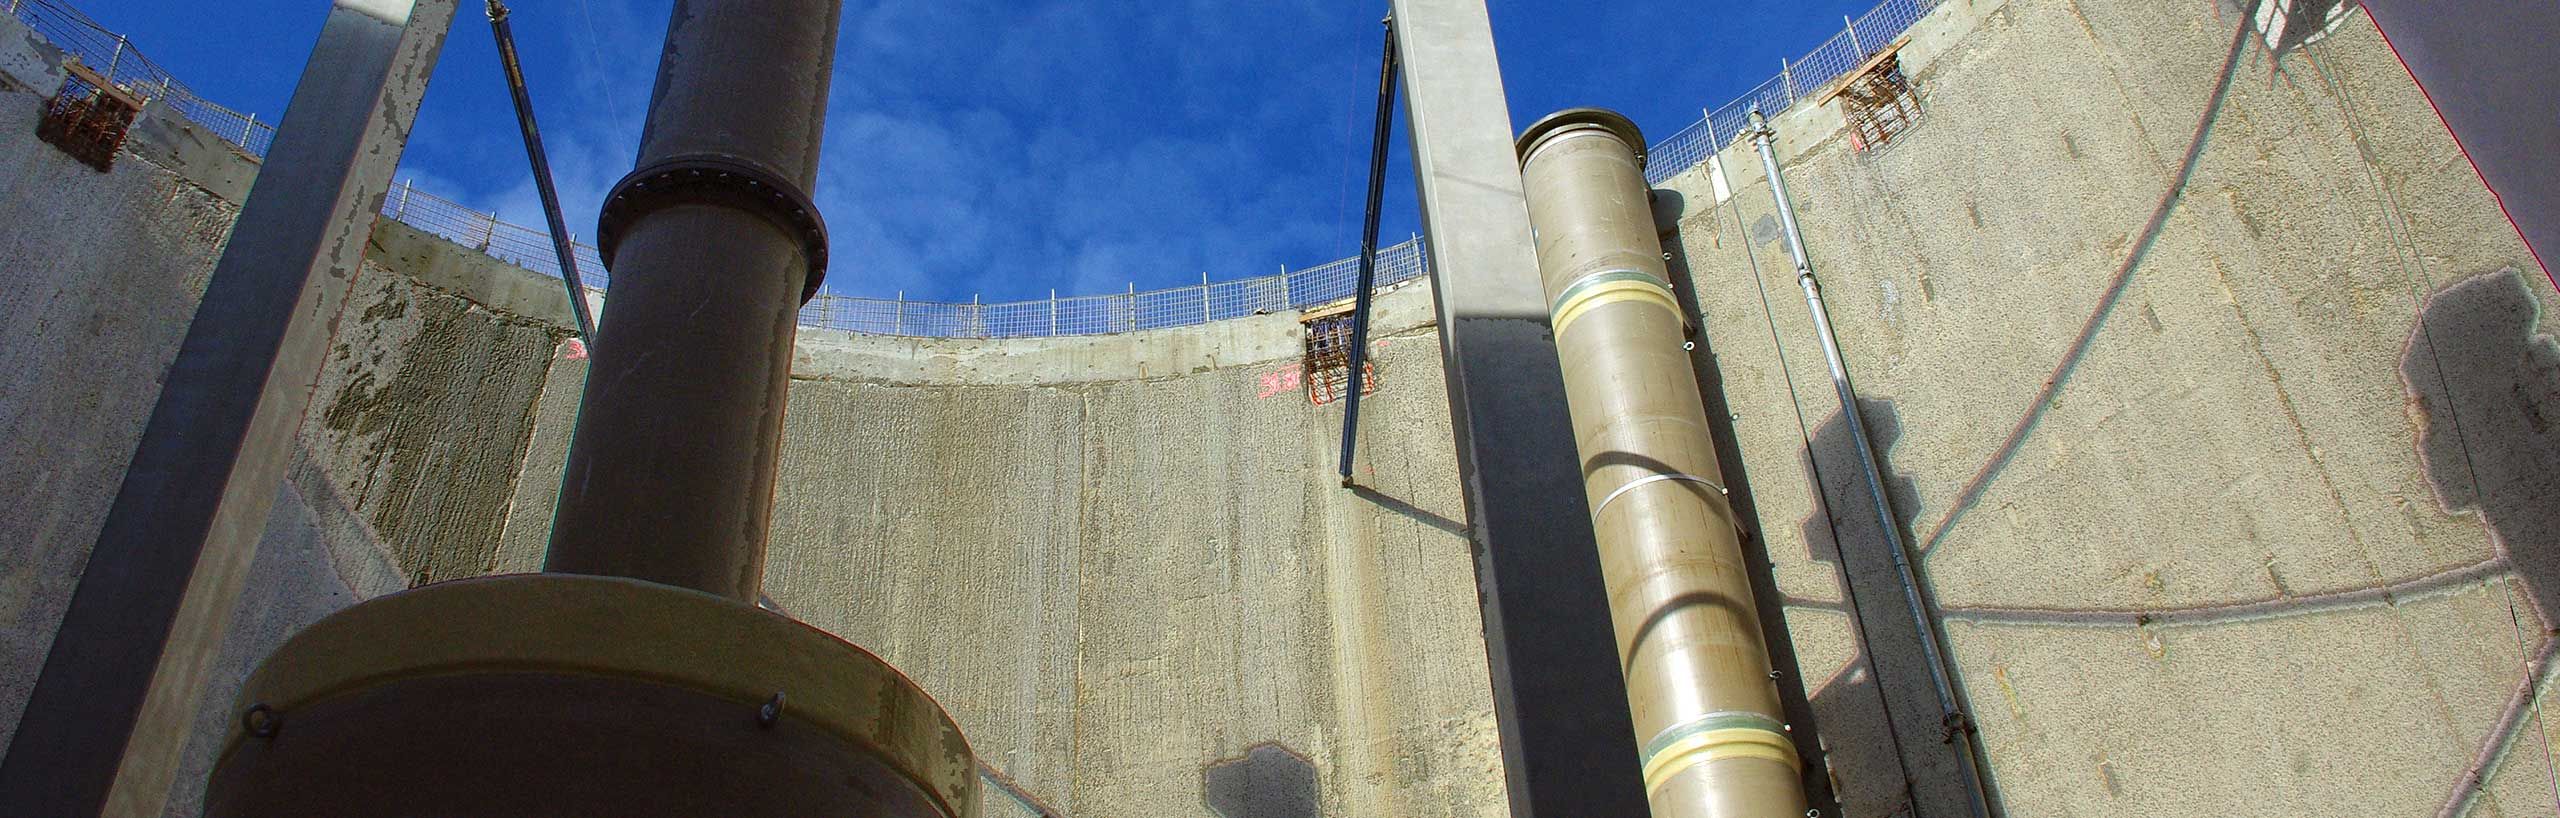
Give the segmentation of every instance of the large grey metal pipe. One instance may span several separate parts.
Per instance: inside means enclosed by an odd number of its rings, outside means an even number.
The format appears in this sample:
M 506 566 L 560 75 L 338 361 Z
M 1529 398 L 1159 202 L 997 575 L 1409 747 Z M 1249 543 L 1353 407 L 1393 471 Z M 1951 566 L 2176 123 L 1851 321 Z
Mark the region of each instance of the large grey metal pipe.
M 637 166 L 609 195 L 597 228 L 599 247 L 612 275 L 563 481 L 545 570 L 643 579 L 753 602 L 760 586 L 798 307 L 816 290 L 827 261 L 824 228 L 806 193 L 816 173 L 841 0 L 677 0 L 670 25 Z
M 301 630 L 251 675 L 207 789 L 205 813 L 213 818 L 290 815 L 737 816 L 857 815 L 896 818 L 969 818 L 978 806 L 974 755 L 948 713 L 894 667 L 828 633 L 756 607 L 796 315 L 825 266 L 825 236 L 805 192 L 815 173 L 840 0 L 677 0 L 638 167 L 608 197 L 597 238 L 614 277 L 571 452 L 546 573 L 439 583 L 367 601 Z
M 1684 348 L 1683 317 L 1669 286 L 1643 172 L 1642 134 L 1626 117 L 1601 109 L 1572 109 L 1549 116 L 1527 129 L 1518 144 L 1532 225 L 1578 444 L 1652 812 L 1663 818 L 1801 818 L 1808 806 L 1800 784 L 1801 763 L 1785 724 L 1742 553 L 1693 367 Z

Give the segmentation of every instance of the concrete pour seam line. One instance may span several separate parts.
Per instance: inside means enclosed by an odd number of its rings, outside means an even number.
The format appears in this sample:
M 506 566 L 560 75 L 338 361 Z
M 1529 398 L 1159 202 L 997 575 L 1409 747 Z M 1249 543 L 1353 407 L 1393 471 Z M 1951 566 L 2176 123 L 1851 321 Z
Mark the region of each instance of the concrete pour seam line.
M 2546 639 L 2540 651 L 2530 660 L 2531 670 L 2511 698 L 2497 725 L 2483 741 L 2469 768 L 2457 782 L 2436 818 L 2462 818 L 2470 812 L 2477 799 L 2512 750 L 2515 738 L 2522 729 L 2528 713 L 2538 709 L 2543 689 L 2553 681 L 2554 657 L 2555 649 L 2560 649 L 2560 641 Z
M 2069 383 L 2106 320 L 2129 287 L 2136 272 L 2177 208 L 2193 178 L 2224 108 L 2253 29 L 2246 16 L 2233 37 L 2214 89 L 2209 95 L 2182 160 L 2146 224 L 2098 300 L 2091 315 L 2006 438 L 1951 501 L 1943 517 L 1916 546 L 1917 558 L 1924 566 L 1963 516 L 1976 505 L 2039 425 L 2054 400 Z
M 1594 506 L 1591 514 L 1596 520 L 1611 503 L 1633 490 L 1648 484 L 1667 481 L 1685 481 L 1703 484 L 1715 490 L 1719 496 L 1730 496 L 1730 491 L 1711 480 L 1695 475 L 1683 473 L 1658 473 L 1628 482 L 1610 493 L 1599 503 Z
M 2130 626 L 2193 626 L 2233 624 L 2429 599 L 2509 573 L 2510 565 L 2504 557 L 2385 585 L 2299 597 L 2159 610 L 2081 610 L 2025 608 L 1940 608 L 1945 620 L 1992 626 L 2111 628 Z

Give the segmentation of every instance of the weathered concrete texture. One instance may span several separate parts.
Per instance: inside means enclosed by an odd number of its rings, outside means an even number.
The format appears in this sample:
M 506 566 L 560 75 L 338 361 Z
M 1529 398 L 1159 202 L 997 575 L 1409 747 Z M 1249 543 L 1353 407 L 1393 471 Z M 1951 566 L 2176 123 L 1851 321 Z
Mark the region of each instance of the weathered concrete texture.
M 238 208 L 174 173 L 127 154 L 110 173 L 95 172 L 33 137 L 41 100 L 52 88 L 33 88 L 29 77 L 0 92 L 0 225 L 0 327 L 0 372 L 0 486 L 8 487 L 0 516 L 0 633 L 0 742 L 9 738 L 145 421 Z
M 0 19 L 0 163 L 0 298 L 0 362 L 12 375 L 0 383 L 0 483 L 13 489 L 0 512 L 0 689 L 0 742 L 7 742 L 130 456 L 257 165 L 251 159 L 199 133 L 157 105 L 145 111 L 113 172 L 98 174 L 32 137 L 40 101 L 60 80 L 56 52 Z M 296 630 L 332 610 L 421 580 L 488 572 L 565 312 L 565 297 L 550 280 L 387 224 L 370 249 L 357 305 L 344 313 L 295 459 L 227 633 L 168 814 L 193 815 L 217 740 L 236 717 L 231 697 L 254 664 Z
M 344 490 L 415 583 L 488 574 L 495 568 L 503 524 L 533 429 L 535 404 L 549 376 L 547 362 L 561 337 L 556 325 L 497 311 L 454 292 L 435 289 L 435 279 L 399 274 L 369 259 L 332 346 L 304 427 L 304 440 L 330 481 Z
M 1019 815 L 1296 814 L 1298 789 L 1232 781 L 1206 772 L 1273 741 L 1311 760 L 1315 803 L 1327 815 L 1498 815 L 1506 812 L 1480 629 L 1426 287 L 1411 286 L 1381 299 L 1380 389 L 1365 403 L 1358 492 L 1337 488 L 1331 469 L 1340 409 L 1310 405 L 1298 375 L 1303 328 L 1285 316 L 1097 338 L 933 341 L 806 331 L 796 365 L 765 591 L 783 610 L 877 652 L 912 676 L 954 713 L 992 773 L 983 805 L 989 815 Z M 503 539 L 501 562 L 538 565 L 561 454 L 585 362 L 556 360 Z
M 1775 123 L 1806 239 L 1883 452 L 1904 528 L 1921 547 L 2000 800 L 2012 815 L 2529 814 L 2552 811 L 2551 762 L 2532 735 L 2500 759 L 2487 797 L 2465 801 L 2465 776 L 2500 726 L 2549 625 L 2533 613 L 2543 561 L 2493 545 L 2549 540 L 2554 447 L 2533 419 L 2551 404 L 2549 348 L 2530 319 L 2560 298 L 2507 272 L 2533 263 L 2406 75 L 2362 18 L 2276 67 L 2260 49 L 2241 50 L 2224 104 L 2208 111 L 2238 21 L 2207 6 L 2100 0 L 1946 3 L 1916 30 L 1903 59 L 1928 108 L 1917 127 L 1879 151 L 1852 151 L 1835 107 L 1793 111 Z M 1838 407 L 1781 245 L 1748 237 L 1772 205 L 1747 143 L 1722 154 L 1734 197 L 1719 204 L 1702 172 L 1680 177 L 1682 241 L 1800 653 L 1850 815 L 1887 815 L 1907 796 L 1893 757 L 1857 748 L 1935 742 L 1935 715 L 1895 697 L 1889 722 L 1871 689 L 1922 690 L 1906 639 L 1871 626 L 1864 646 L 1846 626 L 1833 554 L 1843 552 L 1861 605 L 1891 586 L 1859 568 L 1860 553 L 1879 555 L 1864 492 L 1833 452 Z M 1916 786 L 1931 815 L 1954 807 L 1925 779 Z M 2450 483 L 2445 463 L 2466 455 L 2485 466 Z M 2210 121 L 2191 175 L 2181 170 L 2200 120 Z M 1811 438 L 1823 468 L 1821 493 L 1804 457 Z
M 261 661 L 302 628 L 354 603 L 409 587 L 408 573 L 377 542 L 357 509 L 307 456 L 298 458 L 289 478 L 281 487 L 245 586 L 216 660 L 214 675 L 185 751 L 165 815 L 175 818 L 200 815 L 205 784 L 227 733 L 241 715 L 236 702 L 241 686 Z

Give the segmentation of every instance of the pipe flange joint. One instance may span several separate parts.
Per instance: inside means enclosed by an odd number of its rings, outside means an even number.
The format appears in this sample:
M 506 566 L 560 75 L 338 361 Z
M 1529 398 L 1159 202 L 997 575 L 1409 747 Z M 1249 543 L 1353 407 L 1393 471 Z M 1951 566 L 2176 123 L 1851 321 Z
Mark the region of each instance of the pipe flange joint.
M 678 204 L 721 204 L 754 212 L 800 240 L 810 265 L 800 302 L 807 303 L 818 292 L 828 265 L 829 242 L 823 218 L 803 186 L 751 159 L 729 155 L 696 153 L 670 156 L 631 171 L 607 195 L 597 221 L 597 249 L 608 270 L 612 269 L 617 247 L 626 230 L 649 214 Z
M 1632 151 L 1639 171 L 1647 165 L 1649 157 L 1647 142 L 1636 124 L 1623 114 L 1605 108 L 1581 107 L 1558 111 L 1540 119 L 1524 130 L 1515 144 L 1519 160 L 1525 165 L 1532 154 L 1548 140 L 1575 131 L 1594 129 L 1607 132 L 1625 143 Z
M 1726 711 L 1709 713 L 1663 729 L 1643 746 L 1640 756 L 1647 792 L 1653 792 L 1689 769 L 1729 759 L 1757 759 L 1783 764 L 1801 772 L 1803 762 L 1790 735 L 1791 727 L 1768 715 L 1747 711 Z

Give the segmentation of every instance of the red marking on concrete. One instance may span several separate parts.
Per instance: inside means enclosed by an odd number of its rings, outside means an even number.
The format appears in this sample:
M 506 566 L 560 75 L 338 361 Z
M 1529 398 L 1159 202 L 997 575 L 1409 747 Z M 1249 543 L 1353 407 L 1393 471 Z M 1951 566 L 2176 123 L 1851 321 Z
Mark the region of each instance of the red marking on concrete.
M 561 346 L 562 351 L 561 358 L 568 360 L 584 360 L 588 358 L 587 348 L 581 340 L 572 338 L 566 341 Z
M 1286 392 L 1294 392 L 1300 390 L 1303 376 L 1302 369 L 1294 366 L 1290 368 L 1265 373 L 1260 376 L 1261 391 L 1257 397 L 1267 399 Z

